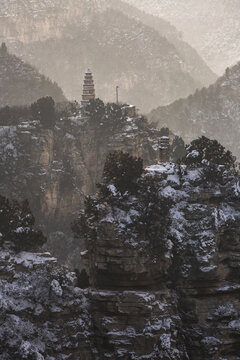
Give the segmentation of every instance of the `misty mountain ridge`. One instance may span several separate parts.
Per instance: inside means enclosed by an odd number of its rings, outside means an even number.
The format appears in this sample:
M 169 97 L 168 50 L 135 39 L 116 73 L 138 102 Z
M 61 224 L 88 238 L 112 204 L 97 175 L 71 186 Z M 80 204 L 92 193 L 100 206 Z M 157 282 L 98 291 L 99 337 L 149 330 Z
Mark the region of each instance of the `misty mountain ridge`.
M 240 8 L 238 0 L 204 0 L 200 1 L 192 0 L 185 0 L 181 1 L 173 0 L 125 0 L 129 3 L 149 13 L 156 15 L 169 21 L 176 26 L 178 30 L 182 32 L 184 39 L 195 48 L 211 68 L 215 72 L 221 75 L 227 66 L 233 65 L 240 60 L 240 44 L 239 40 L 240 34 Z
M 161 37 L 165 37 L 172 44 L 173 44 L 181 58 L 183 59 L 186 69 L 191 75 L 194 79 L 200 82 L 205 86 L 209 85 L 218 79 L 217 77 L 207 65 L 194 48 L 193 48 L 186 42 L 182 38 L 182 36 L 175 26 L 165 19 L 147 13 L 131 5 L 124 1 L 114 0 L 109 0 L 108 5 L 113 8 L 120 11 L 129 17 L 139 21 L 157 31 Z
M 58 102 L 67 101 L 62 91 L 59 86 L 51 81 L 43 75 L 39 73 L 37 69 L 26 63 L 14 55 L 10 54 L 4 44 L 0 48 L 0 107 L 18 105 L 25 105 L 30 104 L 39 98 L 45 96 L 51 96 L 56 101 Z
M 239 101 L 240 95 L 240 62 L 232 68 L 227 68 L 225 75 L 219 78 L 216 83 L 208 88 L 204 88 L 200 91 L 196 91 L 194 95 L 190 95 L 187 99 L 181 99 L 166 107 L 160 107 L 152 111 L 149 117 L 150 121 L 156 122 L 159 128 L 167 124 L 176 134 L 182 136 L 187 142 L 198 136 L 205 135 L 221 142 L 224 146 L 228 148 L 236 155 L 240 158 L 240 146 L 239 142 L 240 130 L 240 105 Z
M 115 86 L 120 85 L 120 101 L 133 103 L 140 107 L 142 111 L 146 112 L 159 105 L 168 104 L 180 97 L 184 97 L 214 80 L 215 76 L 210 70 L 193 51 L 193 61 L 185 61 L 186 56 L 180 51 L 164 36 L 160 36 L 158 31 L 114 9 L 108 9 L 103 12 L 97 12 L 86 18 L 85 22 L 66 24 L 62 37 L 39 42 L 34 42 L 20 45 L 16 50 L 23 58 L 36 66 L 42 72 L 59 83 L 69 99 L 79 99 L 82 78 L 86 68 L 90 67 L 94 74 L 96 84 L 97 94 L 106 101 L 115 101 Z M 187 52 L 191 52 L 188 47 Z

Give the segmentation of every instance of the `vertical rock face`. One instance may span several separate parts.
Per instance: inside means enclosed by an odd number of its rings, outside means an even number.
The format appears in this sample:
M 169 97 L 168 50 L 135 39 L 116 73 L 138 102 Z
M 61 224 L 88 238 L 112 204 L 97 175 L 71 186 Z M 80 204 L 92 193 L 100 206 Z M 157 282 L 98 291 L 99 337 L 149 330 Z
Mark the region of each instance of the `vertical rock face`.
M 47 249 L 53 253 L 63 263 L 68 264 L 73 268 L 79 267 L 79 260 L 80 242 L 72 239 L 71 224 L 83 206 L 85 195 L 95 193 L 97 184 L 101 178 L 106 156 L 110 151 L 119 150 L 126 151 L 136 156 L 141 156 L 146 164 L 151 164 L 158 160 L 158 145 L 159 131 L 149 128 L 147 124 L 138 117 L 133 119 L 127 118 L 121 125 L 117 122 L 113 127 L 111 118 L 106 124 L 99 121 L 95 122 L 90 119 L 79 116 L 75 116 L 58 121 L 54 129 L 46 129 L 41 126 L 38 121 L 31 121 L 27 119 L 16 126 L 0 126 L 0 170 L 1 176 L 0 193 L 14 199 L 28 199 L 37 223 L 46 234 L 50 234 Z
M 177 312 L 176 300 L 171 292 L 167 291 L 158 291 L 154 292 L 144 291 L 116 291 L 114 292 L 105 290 L 100 292 L 91 291 L 91 297 L 93 320 L 95 345 L 98 350 L 98 358 L 103 359 L 163 359 L 188 359 L 181 331 L 181 321 Z
M 106 207 L 106 200 L 98 203 L 100 216 L 96 222 L 92 219 L 88 220 L 88 225 L 92 235 L 87 241 L 87 250 L 82 256 L 89 269 L 91 285 L 97 290 L 91 291 L 92 311 L 96 339 L 101 358 L 146 359 L 187 359 L 200 360 L 239 359 L 239 334 L 240 308 L 238 299 L 240 290 L 239 277 L 239 268 L 240 232 L 238 224 L 240 216 L 238 179 L 230 177 L 224 186 L 217 183 L 210 183 L 206 189 L 201 178 L 201 169 L 182 168 L 183 174 L 178 167 L 168 164 L 148 167 L 146 175 L 157 181 L 156 204 L 164 199 L 170 201 L 169 209 L 165 214 L 166 230 L 162 224 L 158 233 L 157 228 L 151 234 L 151 228 L 138 230 L 142 220 L 141 208 L 143 188 L 136 198 L 130 196 L 123 199 L 116 195 Z M 155 221 L 165 224 L 158 216 Z
M 239 179 L 229 175 L 224 185 L 215 181 L 208 184 L 208 188 L 204 187 L 201 169 L 167 164 L 149 166 L 141 180 L 139 192 L 122 196 L 114 190 L 108 199 L 97 198 L 95 216 L 87 217 L 86 250 L 81 254 L 89 269 L 90 287 L 86 291 L 76 287 L 76 276 L 65 268 L 57 266 L 55 259 L 48 254 L 14 253 L 5 248 L 0 251 L 0 349 L 3 360 L 24 359 L 28 358 L 52 360 L 76 359 L 93 360 L 117 359 L 130 360 L 160 359 L 179 360 L 239 360 L 240 312 L 239 298 L 240 288 L 239 276 L 240 262 L 240 231 L 239 227 L 240 213 L 239 199 L 240 195 Z
M 170 260 L 150 251 L 146 239 L 140 236 L 135 244 L 130 242 L 129 236 L 123 234 L 118 236 L 117 226 L 106 221 L 101 224 L 98 229 L 98 237 L 96 243 L 91 246 L 85 255 L 86 263 L 90 268 L 90 281 L 94 290 L 90 290 L 91 308 L 95 345 L 99 359 L 187 359 L 187 355 L 183 335 L 181 330 L 182 324 L 178 313 L 176 292 L 167 287 L 167 280 Z
M 16 126 L 4 126 L 0 127 L 1 179 L 0 192 L 14 198 L 26 198 L 30 199 L 32 209 L 39 223 L 44 223 L 48 226 L 60 230 L 66 228 L 75 217 L 74 213 L 80 209 L 85 195 L 94 193 L 96 189 L 96 183 L 100 181 L 107 152 L 118 150 L 127 151 L 134 155 L 143 157 L 145 164 L 150 164 L 158 160 L 158 142 L 159 132 L 151 129 L 138 118 L 126 120 L 121 129 L 110 129 L 111 124 L 109 122 L 109 129 L 99 123 L 94 123 L 87 119 L 79 116 L 59 121 L 53 130 L 42 128 L 37 121 L 23 122 Z
M 2 31 L 0 39 L 14 39 L 24 42 L 28 42 L 41 40 L 42 41 L 54 37 L 59 37 L 63 35 L 64 31 L 64 25 L 74 19 L 79 19 L 92 11 L 99 11 L 103 7 L 99 0 L 95 0 L 90 2 L 80 0 L 69 0 L 65 1 L 61 0 L 40 1 L 5 0 L 1 0 L 0 5 L 0 23 Z

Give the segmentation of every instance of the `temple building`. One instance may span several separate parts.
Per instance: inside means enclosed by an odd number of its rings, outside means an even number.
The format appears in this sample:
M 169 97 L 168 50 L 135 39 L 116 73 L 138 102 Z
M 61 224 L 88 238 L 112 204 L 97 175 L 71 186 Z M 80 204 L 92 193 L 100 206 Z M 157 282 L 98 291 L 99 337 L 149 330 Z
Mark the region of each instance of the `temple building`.
M 162 136 L 160 139 L 160 144 L 159 148 L 160 154 L 160 162 L 169 162 L 170 160 L 170 140 L 168 136 Z
M 122 107 L 124 114 L 125 112 L 125 115 L 131 118 L 133 118 L 137 116 L 137 111 L 136 106 L 132 105 L 125 105 Z
M 90 100 L 94 100 L 95 98 L 95 90 L 93 76 L 91 70 L 88 69 L 85 74 L 83 88 L 82 100 L 81 103 L 84 108 L 88 103 Z

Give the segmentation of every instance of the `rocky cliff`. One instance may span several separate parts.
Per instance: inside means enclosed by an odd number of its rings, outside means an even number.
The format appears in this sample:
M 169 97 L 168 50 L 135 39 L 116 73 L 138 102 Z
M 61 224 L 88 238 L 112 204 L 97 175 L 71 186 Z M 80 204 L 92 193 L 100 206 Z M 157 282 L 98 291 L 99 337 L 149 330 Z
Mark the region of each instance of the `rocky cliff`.
M 94 193 L 96 189 L 96 183 L 100 181 L 105 160 L 107 153 L 114 150 L 122 150 L 143 158 L 145 164 L 151 164 L 158 160 L 159 155 L 158 146 L 160 131 L 149 128 L 145 119 L 140 117 L 132 118 L 121 118 L 122 112 L 117 117 L 114 110 L 111 117 L 95 120 L 78 115 L 60 117 L 53 129 L 43 128 L 39 121 L 33 119 L 28 113 L 17 126 L 0 126 L 0 151 L 1 155 L 0 168 L 1 176 L 0 193 L 12 198 L 23 199 L 29 199 L 31 207 L 38 223 L 43 226 L 44 232 L 65 232 L 70 229 L 70 225 L 79 210 L 83 205 L 84 195 Z M 74 250 L 66 251 L 66 246 L 69 246 L 70 240 L 65 241 L 61 246 L 59 238 L 64 238 L 63 234 L 57 233 L 57 239 L 52 239 L 54 250 L 59 249 L 66 261 L 66 253 L 72 258 Z M 77 265 L 77 258 L 73 263 Z
M 179 167 L 170 164 L 150 166 L 145 177 L 146 183 L 137 196 L 129 195 L 123 199 L 114 191 L 108 204 L 104 200 L 98 210 L 98 217 L 88 217 L 87 224 L 91 234 L 87 241 L 87 249 L 82 256 L 90 272 L 91 285 L 101 292 L 92 292 L 93 310 L 93 319 L 102 358 L 119 359 L 190 359 L 195 360 L 212 359 L 239 359 L 239 320 L 240 310 L 238 301 L 239 293 L 239 232 L 238 225 L 240 213 L 239 200 L 239 179 L 230 176 L 224 186 L 216 182 L 204 184 L 201 168 Z M 155 185 L 152 189 L 155 196 L 155 204 L 149 199 L 148 210 L 154 209 L 149 218 L 143 210 L 146 203 L 146 194 L 152 181 Z M 165 202 L 169 205 L 162 214 L 158 207 L 163 208 Z
M 56 265 L 56 260 L 47 253 L 41 254 L 28 253 L 24 252 L 17 254 L 6 249 L 1 249 L 0 256 L 0 287 L 1 291 L 0 300 L 0 354 L 2 360 L 27 359 L 49 360 L 58 359 L 93 359 L 91 345 L 91 330 L 89 308 L 89 301 L 87 297 L 87 293 L 77 288 L 76 275 Z
M 38 40 L 42 41 L 53 37 L 57 37 L 61 36 L 64 29 L 64 24 L 84 16 L 94 11 L 99 11 L 104 3 L 104 0 L 94 0 L 90 1 L 76 0 L 69 0 L 65 1 L 61 0 L 45 0 L 40 2 L 35 0 L 31 1 L 15 0 L 0 0 L 0 27 L 2 31 L 0 36 L 0 40 L 12 42 L 19 41 L 25 42 L 38 41 Z
M 202 167 L 178 166 L 167 163 L 148 167 L 140 182 L 138 193 L 120 195 L 113 185 L 108 199 L 99 197 L 91 217 L 87 216 L 86 249 L 81 255 L 89 269 L 90 285 L 89 290 L 82 290 L 76 287 L 75 276 L 64 268 L 59 268 L 48 254 L 13 253 L 6 249 L 1 251 L 1 317 L 0 332 L 3 360 L 24 359 L 31 356 L 35 359 L 76 359 L 95 360 L 112 359 L 137 360 L 150 359 L 239 360 L 239 331 L 240 315 L 239 300 L 239 229 L 238 224 L 240 216 L 239 197 L 239 178 L 225 173 L 225 182 L 209 182 L 208 187 L 204 186 Z

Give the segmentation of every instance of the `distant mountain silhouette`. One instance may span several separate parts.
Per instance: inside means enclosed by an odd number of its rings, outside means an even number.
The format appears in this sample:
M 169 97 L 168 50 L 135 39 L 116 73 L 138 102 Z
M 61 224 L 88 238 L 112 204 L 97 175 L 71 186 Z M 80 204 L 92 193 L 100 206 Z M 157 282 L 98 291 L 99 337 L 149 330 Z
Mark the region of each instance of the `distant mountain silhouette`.
M 62 91 L 58 85 L 39 73 L 34 67 L 24 62 L 19 58 L 9 53 L 4 43 L 0 49 L 0 108 L 7 105 L 11 106 L 16 105 L 23 105 L 30 104 L 39 98 L 45 96 L 50 96 L 57 102 L 65 101 L 66 99 Z
M 169 21 L 181 31 L 185 40 L 194 47 L 207 63 L 213 71 L 220 75 L 222 74 L 227 66 L 231 66 L 240 60 L 240 7 L 239 0 L 181 0 L 125 0 L 125 1 L 146 11 Z
M 160 36 L 159 32 L 137 20 L 129 17 L 119 11 L 108 9 L 104 12 L 97 12 L 84 22 L 66 25 L 66 29 L 60 38 L 22 45 L 19 49 L 25 59 L 31 62 L 42 72 L 58 82 L 66 94 L 71 99 L 80 99 L 81 91 L 81 83 L 85 69 L 89 66 L 94 74 L 96 85 L 97 94 L 106 101 L 115 101 L 115 86 L 120 85 L 120 100 L 136 104 L 145 113 L 160 104 L 164 105 L 189 94 L 205 84 L 196 73 L 205 72 L 205 79 L 208 77 L 214 81 L 214 75 L 207 67 L 203 68 L 202 63 L 197 71 L 190 71 L 194 66 L 189 64 L 189 60 L 185 61 L 186 56 L 181 53 L 165 36 Z
M 204 88 L 200 91 L 196 91 L 194 95 L 190 95 L 188 98 L 179 100 L 168 106 L 158 108 L 152 111 L 149 117 L 150 121 L 157 123 L 158 127 L 168 126 L 178 135 L 182 136 L 185 140 L 189 141 L 198 136 L 204 135 L 218 140 L 240 158 L 240 145 L 239 141 L 240 133 L 240 126 L 239 122 L 240 118 L 240 62 L 232 68 L 227 68 L 225 75 L 219 78 L 216 83 L 208 88 Z

